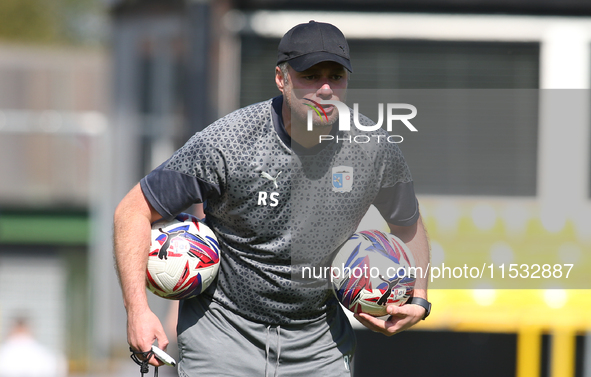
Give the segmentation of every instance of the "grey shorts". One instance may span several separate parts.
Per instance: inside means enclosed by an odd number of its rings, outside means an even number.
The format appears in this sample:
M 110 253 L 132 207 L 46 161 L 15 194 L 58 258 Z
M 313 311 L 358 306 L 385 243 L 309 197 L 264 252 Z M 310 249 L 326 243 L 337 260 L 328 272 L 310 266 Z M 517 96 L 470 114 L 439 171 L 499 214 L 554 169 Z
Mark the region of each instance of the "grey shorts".
M 226 309 L 217 303 L 200 296 L 182 303 L 179 311 L 178 338 L 180 359 L 178 369 L 179 377 L 216 376 L 242 376 L 255 377 L 259 376 L 310 377 L 316 376 L 337 377 L 351 377 L 350 364 L 355 348 L 355 336 L 348 319 L 339 307 L 333 314 L 305 324 L 292 324 L 277 326 L 271 326 L 250 321 Z

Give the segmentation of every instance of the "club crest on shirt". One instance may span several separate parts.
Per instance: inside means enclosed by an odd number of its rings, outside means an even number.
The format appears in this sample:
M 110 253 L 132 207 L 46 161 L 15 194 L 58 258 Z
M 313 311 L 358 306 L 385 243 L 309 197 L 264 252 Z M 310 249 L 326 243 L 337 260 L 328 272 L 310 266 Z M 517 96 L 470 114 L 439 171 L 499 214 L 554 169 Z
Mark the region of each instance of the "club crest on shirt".
M 338 166 L 332 168 L 332 187 L 333 191 L 338 192 L 351 192 L 354 177 L 353 172 L 353 168 L 346 166 Z

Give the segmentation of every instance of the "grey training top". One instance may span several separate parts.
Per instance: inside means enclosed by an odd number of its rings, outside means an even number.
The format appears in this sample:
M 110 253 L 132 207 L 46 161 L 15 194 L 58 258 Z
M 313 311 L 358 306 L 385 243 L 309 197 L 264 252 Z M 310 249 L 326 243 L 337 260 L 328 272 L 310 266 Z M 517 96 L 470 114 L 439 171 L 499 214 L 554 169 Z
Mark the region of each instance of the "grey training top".
M 323 315 L 336 301 L 324 282 L 298 279 L 304 266 L 313 267 L 327 265 L 334 251 L 354 232 L 370 205 L 374 204 L 388 223 L 406 226 L 414 224 L 420 216 L 409 169 L 397 145 L 375 135 L 387 135 L 386 131 L 361 132 L 354 127 L 349 131 L 332 130 L 333 138 L 307 150 L 291 140 L 284 128 L 281 117 L 282 96 L 237 110 L 220 119 L 196 134 L 168 160 L 141 180 L 142 191 L 155 210 L 166 218 L 170 218 L 196 203 L 206 202 L 205 210 L 207 223 L 216 233 L 222 252 L 219 278 L 203 293 L 241 316 L 259 322 L 278 324 L 310 321 Z M 366 126 L 374 123 L 362 115 L 360 122 Z

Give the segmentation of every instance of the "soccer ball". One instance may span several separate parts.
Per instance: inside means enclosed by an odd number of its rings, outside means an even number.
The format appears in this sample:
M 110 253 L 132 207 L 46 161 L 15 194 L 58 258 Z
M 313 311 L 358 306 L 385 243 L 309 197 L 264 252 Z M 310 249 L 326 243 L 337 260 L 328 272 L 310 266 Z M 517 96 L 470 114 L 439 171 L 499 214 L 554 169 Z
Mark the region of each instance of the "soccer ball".
M 366 313 L 377 317 L 387 315 L 386 306 L 392 304 L 399 306 L 406 302 L 413 292 L 415 283 L 416 265 L 411 251 L 402 241 L 393 235 L 375 230 L 366 230 L 354 234 L 338 250 L 331 267 L 331 279 L 335 295 L 342 305 L 354 313 Z
M 217 275 L 220 261 L 220 250 L 218 242 L 212 230 L 202 223 L 193 215 L 182 213 L 171 220 L 161 220 L 152 224 L 151 237 L 151 243 L 147 266 L 146 283 L 148 289 L 155 294 L 164 298 L 177 300 L 190 298 L 199 294 L 208 287 Z

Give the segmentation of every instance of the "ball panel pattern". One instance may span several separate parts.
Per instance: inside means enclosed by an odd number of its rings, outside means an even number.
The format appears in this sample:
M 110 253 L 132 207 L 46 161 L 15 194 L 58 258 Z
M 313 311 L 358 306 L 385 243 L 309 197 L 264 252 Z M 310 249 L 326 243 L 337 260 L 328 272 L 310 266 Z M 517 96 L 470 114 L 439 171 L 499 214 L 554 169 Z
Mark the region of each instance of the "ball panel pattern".
M 168 221 L 159 221 L 152 224 L 151 243 L 146 274 L 146 285 L 149 290 L 160 297 L 177 300 L 190 298 L 199 294 L 210 285 L 217 275 L 220 261 L 220 248 L 214 233 L 194 216 L 183 213 Z

